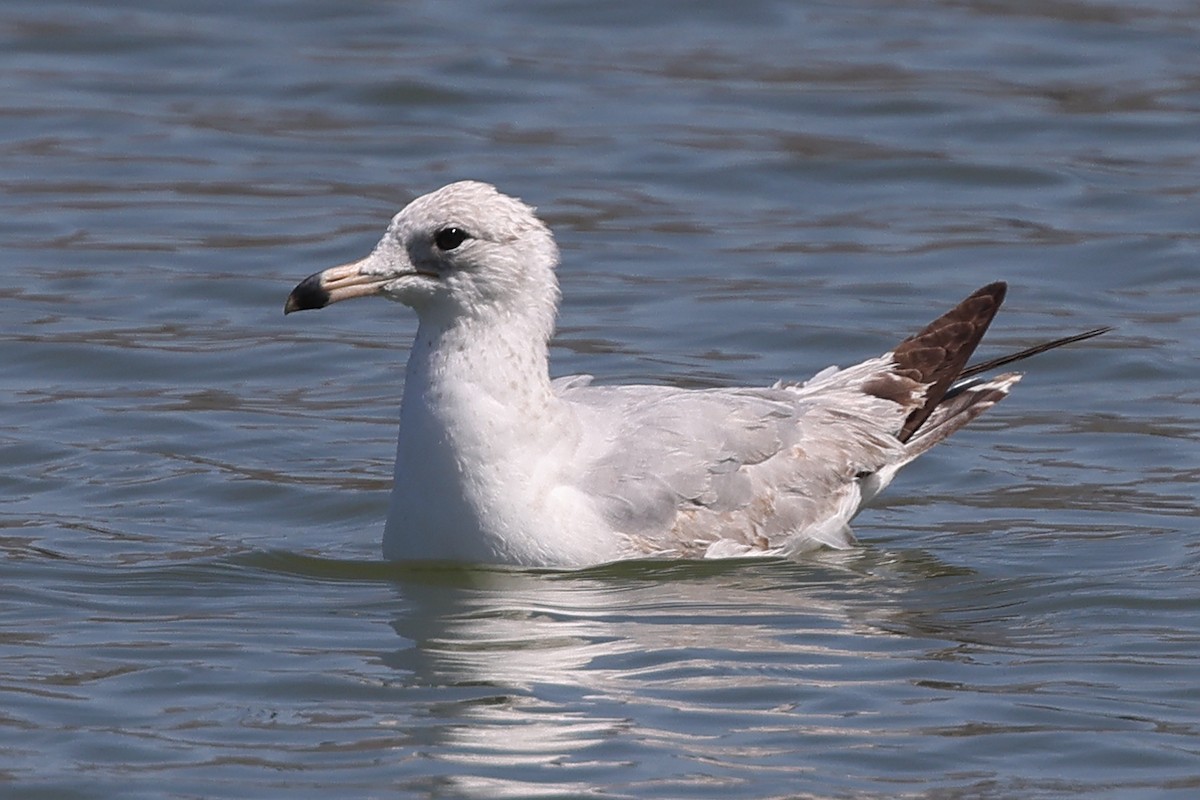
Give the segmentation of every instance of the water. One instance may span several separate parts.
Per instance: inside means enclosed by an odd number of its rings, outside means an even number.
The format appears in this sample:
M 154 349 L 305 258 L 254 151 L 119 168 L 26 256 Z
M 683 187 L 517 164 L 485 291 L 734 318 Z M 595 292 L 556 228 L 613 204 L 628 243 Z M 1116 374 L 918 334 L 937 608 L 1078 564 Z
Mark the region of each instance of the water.
M 1200 14 L 1193 3 L 581 3 L 15 3 L 0 13 L 0 682 L 0 796 L 17 798 L 508 797 L 1193 797 L 1200 786 L 1198 402 Z M 378 300 L 283 318 L 281 304 L 294 282 L 317 269 L 365 254 L 394 210 L 415 195 L 468 176 L 490 181 L 540 207 L 563 245 L 563 309 L 554 372 L 699 386 L 763 383 L 881 352 L 981 284 L 1003 277 L 1013 285 L 987 354 L 1107 323 L 1119 329 L 1100 340 L 1040 358 L 1010 400 L 902 474 L 880 505 L 857 520 L 862 549 L 798 562 L 623 564 L 576 572 L 407 570 L 378 560 L 410 313 Z

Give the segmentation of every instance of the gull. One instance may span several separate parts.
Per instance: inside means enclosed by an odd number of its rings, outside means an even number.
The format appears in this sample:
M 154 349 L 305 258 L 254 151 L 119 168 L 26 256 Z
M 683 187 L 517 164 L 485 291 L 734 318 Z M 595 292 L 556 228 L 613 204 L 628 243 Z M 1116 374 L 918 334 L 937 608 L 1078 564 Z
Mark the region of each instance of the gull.
M 804 382 L 783 381 L 761 388 L 684 389 L 654 385 L 597 385 L 590 376 L 549 377 L 548 350 L 560 296 L 555 272 L 560 257 L 552 234 L 531 207 L 485 183 L 463 180 L 417 198 L 395 215 L 380 242 L 366 258 L 313 274 L 297 285 L 285 302 L 285 314 L 364 296 L 381 296 L 413 308 L 419 319 L 405 374 L 393 488 L 382 542 L 385 559 L 412 562 L 458 562 L 573 568 L 630 558 L 709 558 L 765 555 L 792 557 L 819 547 L 846 549 L 856 544 L 848 523 L 903 467 L 1008 395 L 1021 373 L 986 374 L 1004 365 L 1108 331 L 1104 327 L 1040 344 L 975 366 L 966 365 L 1004 299 L 1006 283 L 991 282 L 886 353 L 846 368 L 828 367 Z

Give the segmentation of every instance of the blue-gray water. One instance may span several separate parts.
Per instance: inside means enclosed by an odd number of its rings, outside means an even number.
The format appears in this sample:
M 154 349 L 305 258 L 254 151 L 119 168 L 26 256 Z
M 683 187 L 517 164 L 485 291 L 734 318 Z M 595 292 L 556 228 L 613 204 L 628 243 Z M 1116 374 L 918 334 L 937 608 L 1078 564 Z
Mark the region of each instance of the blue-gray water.
M 1200 11 L 1194 2 L 725 2 L 97 3 L 12 0 L 0 13 L 0 796 L 17 798 L 656 797 L 1193 797 L 1200 789 L 1200 447 Z M 907 471 L 856 526 L 863 548 L 801 562 L 626 564 L 573 573 L 405 570 L 379 561 L 410 313 L 379 300 L 283 318 L 282 300 L 300 277 L 367 252 L 394 211 L 414 196 L 461 177 L 488 180 L 540 207 L 562 243 L 564 297 L 553 372 L 688 385 L 759 384 L 878 354 L 984 282 L 1007 278 L 1013 289 L 983 355 L 1107 323 L 1116 333 L 1036 360 L 1011 399 Z

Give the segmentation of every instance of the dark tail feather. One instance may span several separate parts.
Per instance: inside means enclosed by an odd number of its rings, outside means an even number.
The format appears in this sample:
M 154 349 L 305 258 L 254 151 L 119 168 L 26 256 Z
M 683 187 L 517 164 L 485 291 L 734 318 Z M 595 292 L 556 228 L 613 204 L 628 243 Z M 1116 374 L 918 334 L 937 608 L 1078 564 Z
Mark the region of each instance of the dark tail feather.
M 1056 348 L 1090 339 L 1113 330 L 1112 326 L 1107 326 L 1094 329 L 1078 334 L 1053 340 L 1030 347 L 1014 353 L 999 357 L 967 367 L 958 375 L 958 380 L 963 380 L 1028 358 Z
M 1006 283 L 995 282 L 978 290 L 913 336 L 903 341 L 893 352 L 897 374 L 927 385 L 922 406 L 910 413 L 898 435 L 900 442 L 907 442 L 933 412 L 953 383 L 959 379 L 967 362 L 999 309 L 1006 292 Z

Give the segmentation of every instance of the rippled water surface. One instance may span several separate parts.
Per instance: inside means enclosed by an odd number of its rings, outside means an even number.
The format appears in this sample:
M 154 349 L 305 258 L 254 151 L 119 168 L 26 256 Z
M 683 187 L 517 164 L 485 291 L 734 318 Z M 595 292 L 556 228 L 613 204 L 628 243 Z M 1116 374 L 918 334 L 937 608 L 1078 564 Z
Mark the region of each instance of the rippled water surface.
M 14 0 L 0 14 L 0 796 L 20 798 L 507 797 L 1194 797 L 1200 790 L 1200 531 L 1197 524 L 1200 336 L 1200 14 L 1194 2 L 803 2 L 91 3 Z M 484 179 L 537 205 L 560 237 L 564 297 L 553 372 L 693 386 L 760 384 L 880 353 L 982 283 L 1006 278 L 1012 287 L 985 354 L 1108 323 L 1114 334 L 1034 361 L 1011 399 L 907 471 L 856 526 L 862 549 L 793 562 L 629 563 L 576 572 L 403 569 L 379 558 L 410 313 L 379 300 L 283 318 L 282 300 L 300 277 L 368 251 L 391 214 L 411 197 L 458 178 Z

